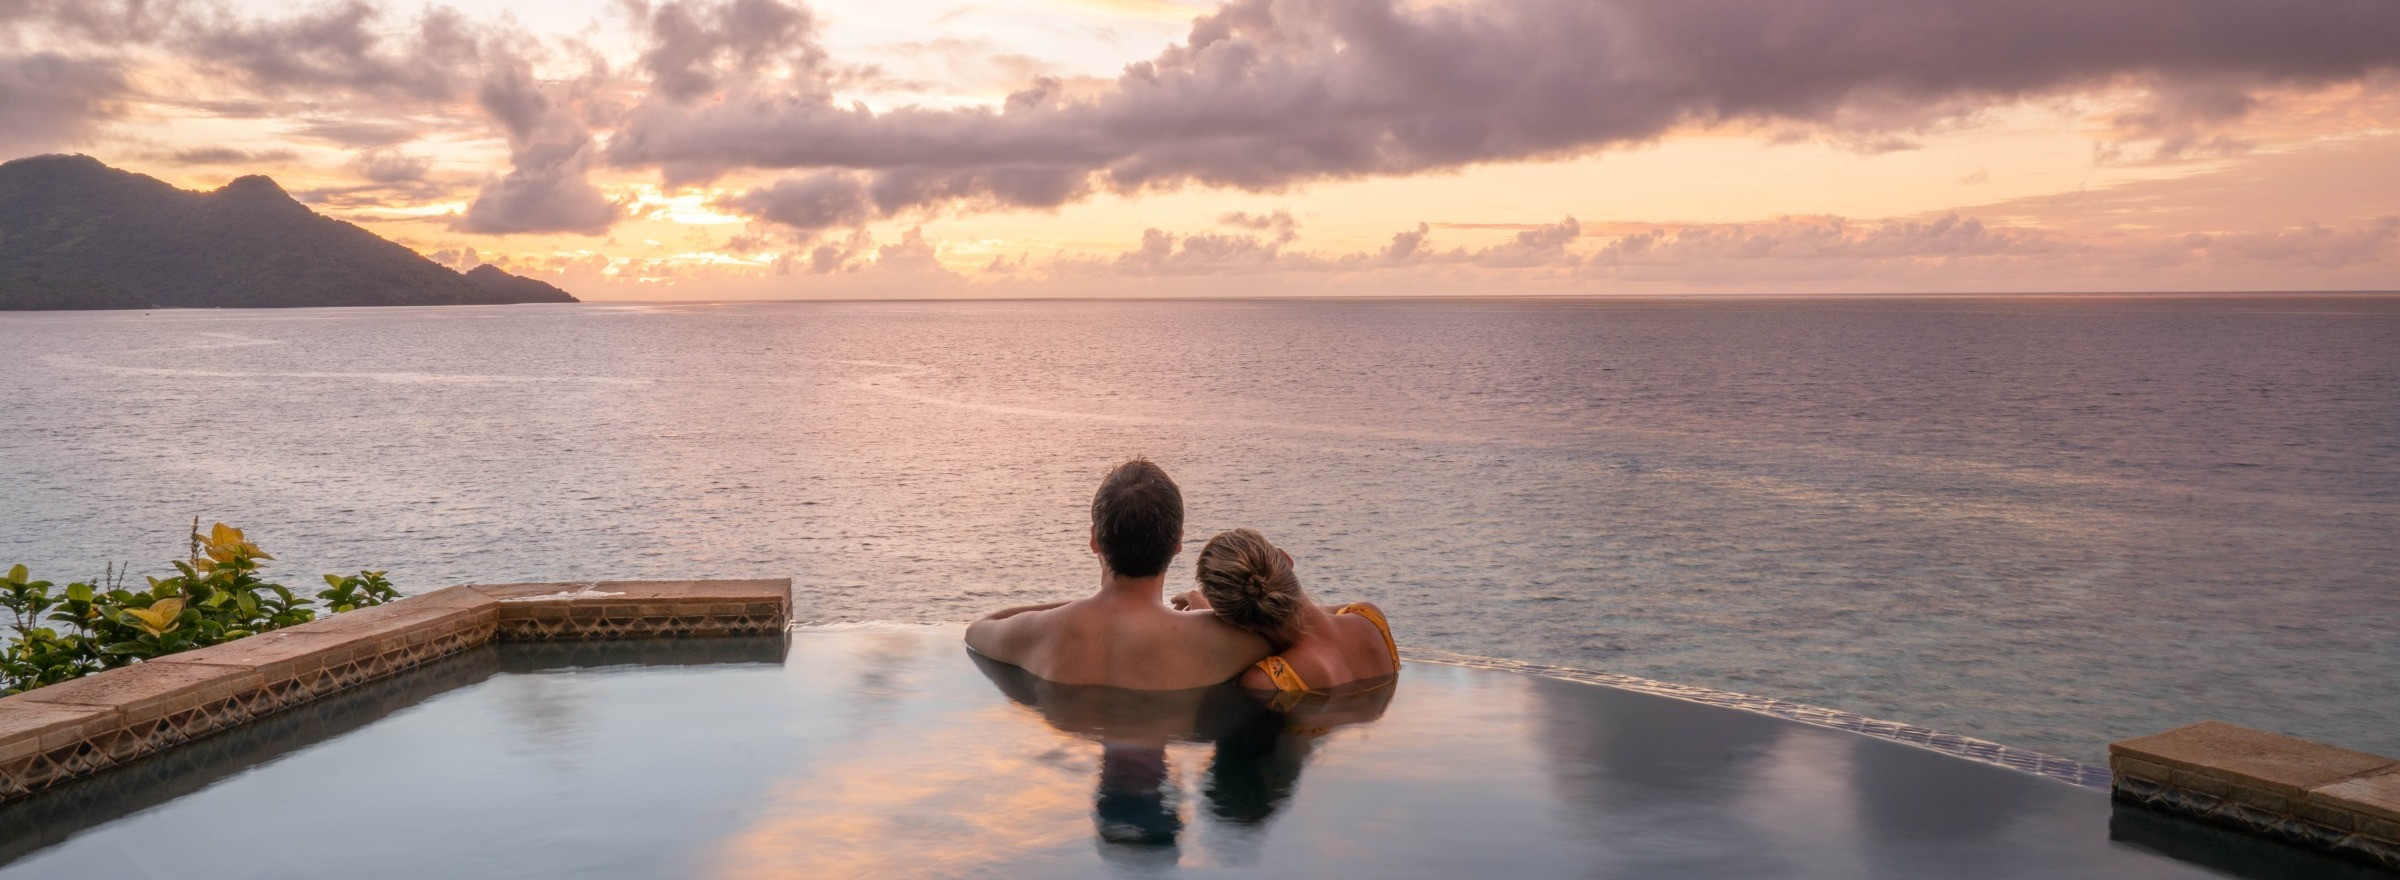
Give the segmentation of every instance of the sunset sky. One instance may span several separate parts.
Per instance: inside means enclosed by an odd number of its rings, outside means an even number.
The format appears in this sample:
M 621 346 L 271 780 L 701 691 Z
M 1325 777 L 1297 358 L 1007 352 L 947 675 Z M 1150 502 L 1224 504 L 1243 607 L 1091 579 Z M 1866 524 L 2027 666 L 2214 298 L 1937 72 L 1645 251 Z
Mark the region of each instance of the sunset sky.
M 0 158 L 75 151 L 194 190 L 261 172 L 310 205 L 461 269 L 480 261 L 549 279 L 588 299 L 1267 294 L 1937 292 L 2400 288 L 2400 5 L 2387 0 L 1459 0 L 1054 0 L 691 0 L 529 0 L 500 4 L 0 0 Z

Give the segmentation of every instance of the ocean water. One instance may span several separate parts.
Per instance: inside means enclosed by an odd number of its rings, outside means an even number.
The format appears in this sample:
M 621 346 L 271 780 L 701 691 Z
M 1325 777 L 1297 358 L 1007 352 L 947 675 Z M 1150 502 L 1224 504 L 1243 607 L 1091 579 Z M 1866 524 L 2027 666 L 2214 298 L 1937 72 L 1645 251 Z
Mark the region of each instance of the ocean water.
M 96 576 L 106 560 L 163 572 L 193 516 L 244 526 L 295 586 L 331 570 L 384 569 L 408 592 L 467 582 L 651 577 L 794 577 L 799 616 L 810 621 L 962 621 L 992 607 L 1080 595 L 1098 579 L 1084 536 L 1089 493 L 1107 467 L 1134 453 L 1160 461 L 1185 487 L 1188 550 L 1222 527 L 1255 526 L 1289 549 L 1318 598 L 1380 602 L 1404 643 L 1772 695 L 2094 760 L 2108 741 L 2212 717 L 2400 755 L 2400 297 L 2161 297 L 813 303 L 0 314 L 0 557 L 55 580 Z

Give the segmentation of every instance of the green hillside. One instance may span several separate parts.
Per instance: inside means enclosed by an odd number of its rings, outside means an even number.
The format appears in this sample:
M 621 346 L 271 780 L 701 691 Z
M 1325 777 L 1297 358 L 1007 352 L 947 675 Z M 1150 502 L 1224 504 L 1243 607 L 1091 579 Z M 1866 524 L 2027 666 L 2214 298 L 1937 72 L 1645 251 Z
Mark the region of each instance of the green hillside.
M 0 309 L 94 309 L 165 307 L 277 307 L 482 304 L 577 301 L 560 288 L 488 267 L 463 275 L 352 224 L 315 214 L 264 176 L 244 176 L 211 193 L 192 192 L 82 156 L 49 155 L 0 163 Z

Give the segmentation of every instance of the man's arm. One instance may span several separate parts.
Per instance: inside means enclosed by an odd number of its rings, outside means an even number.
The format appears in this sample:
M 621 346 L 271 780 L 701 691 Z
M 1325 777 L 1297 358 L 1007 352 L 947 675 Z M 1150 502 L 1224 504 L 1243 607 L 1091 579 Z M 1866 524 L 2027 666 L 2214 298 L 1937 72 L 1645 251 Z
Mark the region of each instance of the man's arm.
M 1066 600 L 1048 603 L 1014 607 L 1000 610 L 971 623 L 966 631 L 965 640 L 970 649 L 988 658 L 1013 665 L 1022 665 L 1026 654 L 1036 639 L 1039 619 L 1029 613 L 1048 610 L 1067 604 Z

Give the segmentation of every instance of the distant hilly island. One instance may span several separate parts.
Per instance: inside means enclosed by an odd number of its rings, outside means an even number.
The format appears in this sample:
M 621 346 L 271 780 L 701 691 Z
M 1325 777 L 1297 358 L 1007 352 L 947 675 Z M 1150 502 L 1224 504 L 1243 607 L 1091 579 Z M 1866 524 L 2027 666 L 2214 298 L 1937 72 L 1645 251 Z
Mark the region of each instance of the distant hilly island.
M 46 155 L 0 163 L 0 310 L 231 307 L 383 306 L 576 302 L 576 298 L 550 284 L 483 265 L 462 274 L 352 224 L 316 214 L 265 176 L 243 176 L 212 192 L 190 191 L 80 155 Z

